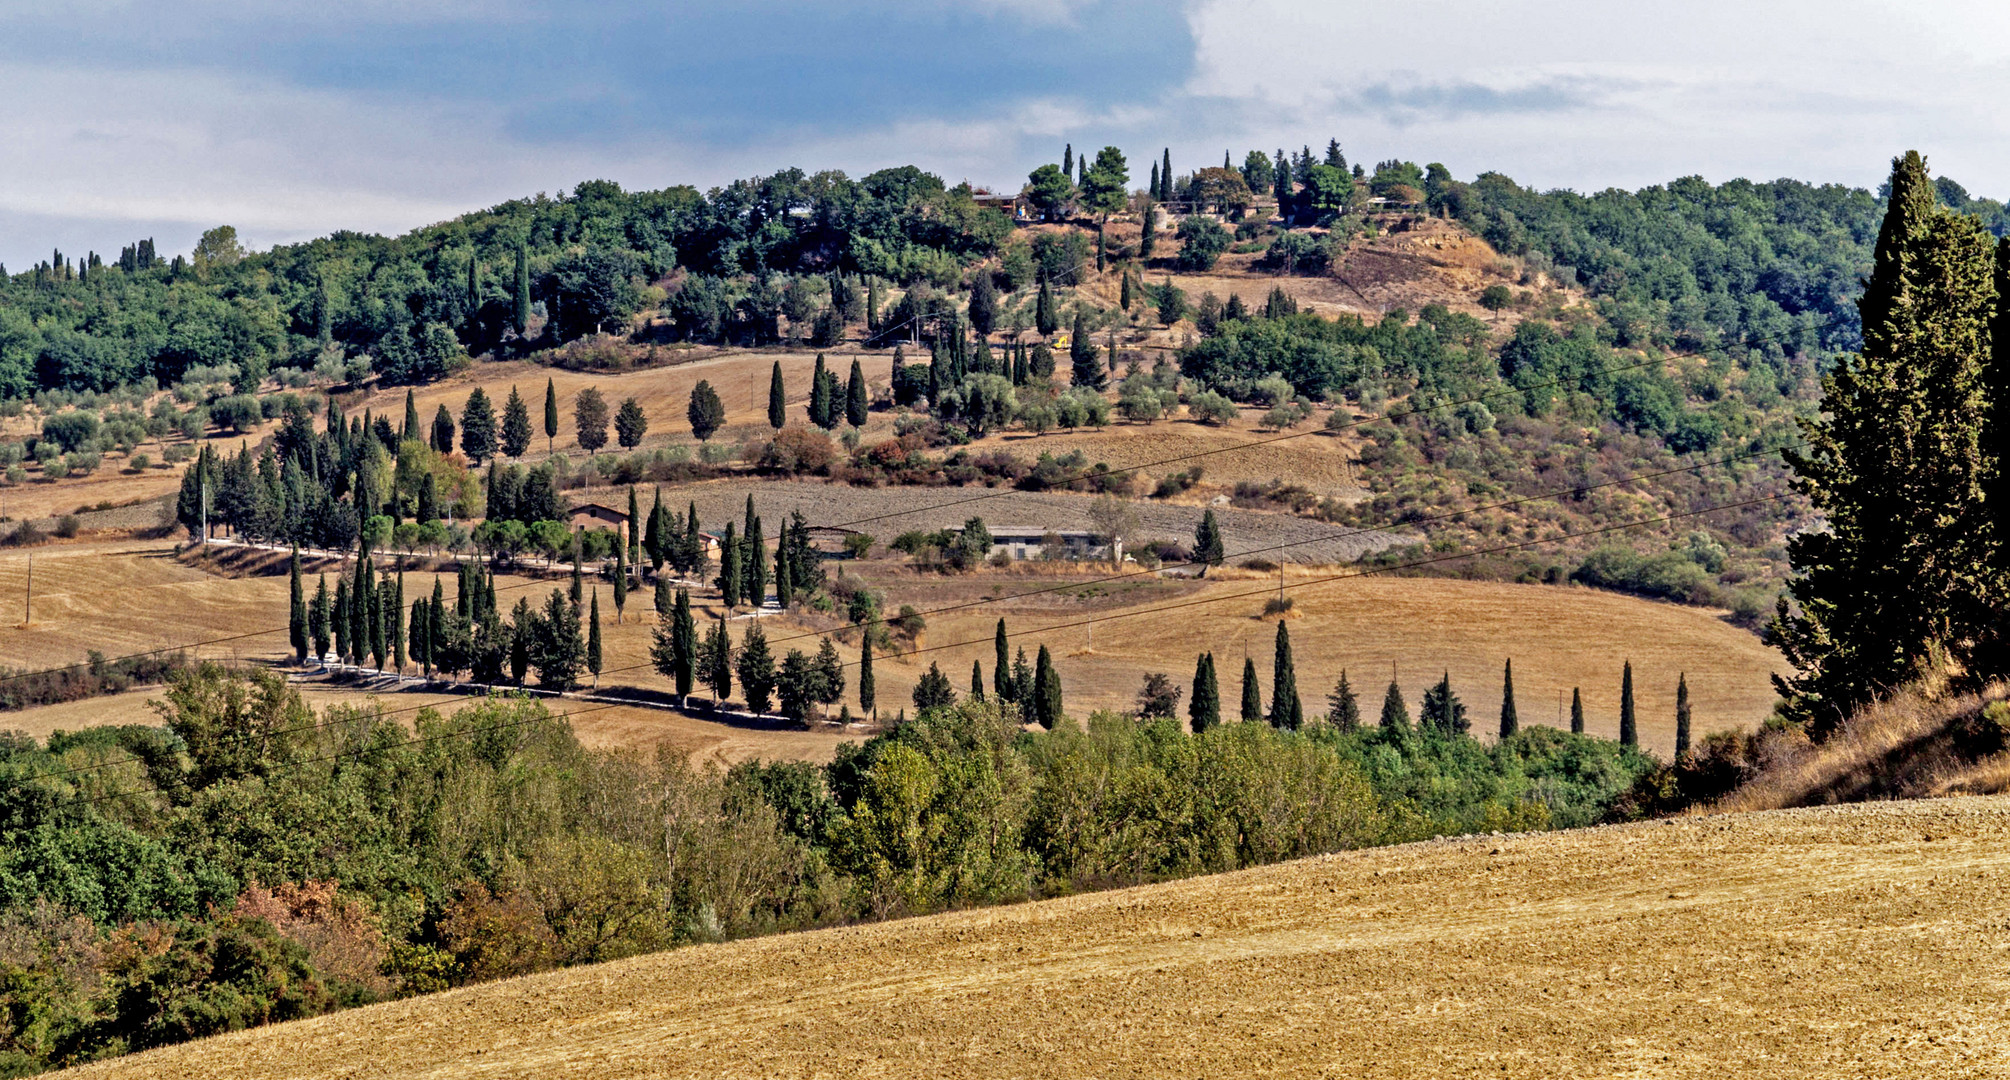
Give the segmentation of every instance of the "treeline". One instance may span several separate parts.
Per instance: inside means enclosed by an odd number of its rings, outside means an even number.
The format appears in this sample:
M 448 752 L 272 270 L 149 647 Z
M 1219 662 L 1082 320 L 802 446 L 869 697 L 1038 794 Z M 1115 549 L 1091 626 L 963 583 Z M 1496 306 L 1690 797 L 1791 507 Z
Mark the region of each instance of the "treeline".
M 1136 883 L 1442 834 L 1541 828 L 1596 820 L 1651 762 L 1616 744 L 1549 730 L 1528 730 L 1489 748 L 1459 732 L 1429 728 L 1388 735 L 1311 723 L 1298 731 L 1234 722 L 1189 735 L 1179 723 L 1103 713 L 1028 733 L 996 699 L 931 708 L 889 733 L 843 749 L 831 765 L 745 763 L 725 772 L 694 768 L 679 756 L 588 751 L 537 703 L 495 698 L 446 717 L 424 710 L 409 729 L 368 709 L 333 708 L 316 719 L 276 674 L 241 677 L 208 666 L 179 674 L 168 692 L 165 728 L 128 727 L 0 744 L 0 921 L 14 945 L 0 959 L 0 1049 L 10 1070 L 28 1072 L 403 995 L 690 943 Z

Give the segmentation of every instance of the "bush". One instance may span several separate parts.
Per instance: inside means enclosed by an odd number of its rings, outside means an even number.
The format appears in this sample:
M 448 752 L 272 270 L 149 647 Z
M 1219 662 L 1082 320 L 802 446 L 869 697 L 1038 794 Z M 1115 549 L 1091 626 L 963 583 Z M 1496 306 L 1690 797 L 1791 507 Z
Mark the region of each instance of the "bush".
M 1202 391 L 1191 396 L 1188 402 L 1188 411 L 1193 418 L 1202 422 L 1225 425 L 1239 417 L 1239 408 L 1230 398 L 1213 391 Z
M 1209 217 L 1196 214 L 1184 218 L 1175 233 L 1181 241 L 1181 249 L 1175 259 L 1176 268 L 1188 272 L 1204 272 L 1213 268 L 1221 255 L 1232 243 L 1232 236 L 1220 223 Z
M 99 417 L 95 414 L 78 410 L 70 410 L 48 417 L 43 424 L 42 435 L 45 440 L 52 441 L 64 452 L 75 451 L 87 445 L 98 436 L 101 426 Z
M 257 399 L 249 395 L 234 395 L 218 399 L 209 406 L 209 417 L 220 427 L 239 433 L 246 433 L 257 427 L 264 418 L 264 413 Z
M 77 536 L 80 528 L 79 518 L 73 514 L 66 514 L 59 518 L 54 532 L 57 537 L 65 539 L 70 539 Z

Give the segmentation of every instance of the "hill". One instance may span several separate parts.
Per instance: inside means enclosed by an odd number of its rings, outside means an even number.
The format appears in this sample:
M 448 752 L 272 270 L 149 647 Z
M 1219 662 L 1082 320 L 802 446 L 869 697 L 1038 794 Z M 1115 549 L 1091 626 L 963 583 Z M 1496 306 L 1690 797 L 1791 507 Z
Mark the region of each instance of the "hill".
M 80 1069 L 78 1077 L 553 1076 L 952 1076 L 1437 1075 L 1726 1077 L 1970 1077 L 2010 1071 L 1996 1028 L 2002 989 L 1986 958 L 1999 946 L 2010 867 L 2010 799 L 1965 798 L 1707 817 L 1541 835 L 1474 837 L 1324 857 L 1231 874 L 1030 904 L 706 946 L 500 982 L 177 1046 Z

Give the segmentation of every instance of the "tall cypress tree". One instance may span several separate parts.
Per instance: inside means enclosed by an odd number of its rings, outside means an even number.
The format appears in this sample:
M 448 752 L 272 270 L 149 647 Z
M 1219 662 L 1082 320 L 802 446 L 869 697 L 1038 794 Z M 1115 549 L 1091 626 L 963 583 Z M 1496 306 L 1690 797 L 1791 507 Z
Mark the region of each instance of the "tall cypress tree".
M 462 450 L 471 461 L 478 465 L 496 452 L 498 445 L 496 421 L 492 405 L 484 390 L 478 386 L 471 391 L 465 403 L 462 415 L 460 441 Z
M 863 713 L 869 716 L 876 716 L 876 684 L 873 668 L 872 645 L 872 626 L 866 626 L 862 633 L 860 668 L 858 679 L 858 699 Z
M 338 576 L 332 608 L 333 645 L 339 662 L 353 665 L 354 655 L 351 646 L 351 636 L 352 618 L 349 579 L 345 576 Z
M 1408 731 L 1411 726 L 1411 718 L 1403 695 L 1397 682 L 1392 680 L 1387 689 L 1379 720 L 1380 725 L 1384 732 L 1393 734 Z
M 1060 680 L 1047 646 L 1043 644 L 1039 649 L 1035 667 L 1034 717 L 1041 727 L 1052 730 L 1064 714 Z
M 401 564 L 395 583 L 392 588 L 392 600 L 385 613 L 386 625 L 391 637 L 390 643 L 393 660 L 396 670 L 402 673 L 407 657 L 407 645 L 403 620 L 404 606 L 403 579 L 403 569 Z
M 776 550 L 773 575 L 778 606 L 785 610 L 791 606 L 794 596 L 794 584 L 787 540 L 789 530 L 786 521 L 783 526 L 783 537 Z
M 993 688 L 996 698 L 1002 703 L 1014 700 L 1006 624 L 1002 616 L 997 622 L 994 635 L 994 657 Z
M 779 361 L 775 361 L 772 370 L 767 415 L 771 428 L 778 430 L 785 426 L 786 420 L 784 383 Z
M 406 439 L 415 439 L 419 437 L 421 430 L 413 391 L 408 389 L 405 404 L 405 410 L 402 425 L 399 433 L 401 442 Z
M 1280 619 L 1275 636 L 1272 694 L 1272 704 L 1269 718 L 1273 727 L 1286 730 L 1299 730 L 1303 725 L 1303 705 L 1296 686 L 1294 661 L 1286 623 Z
M 520 338 L 526 334 L 531 306 L 526 246 L 519 245 L 516 255 L 513 295 L 512 328 Z
M 527 404 L 521 396 L 517 387 L 513 385 L 505 405 L 500 436 L 500 448 L 505 457 L 520 458 L 525 454 L 532 442 L 533 434 Z
M 1820 411 L 1801 423 L 1808 447 L 1785 453 L 1801 489 L 1826 521 L 1826 529 L 1799 533 L 1788 541 L 1797 610 L 1782 603 L 1772 634 L 1796 673 L 1778 681 L 1790 715 L 1808 722 L 1813 736 L 1824 739 L 1852 711 L 1914 677 L 1934 657 L 1944 655 L 1954 668 L 1986 673 L 2000 667 L 1991 644 L 1994 609 L 1982 568 L 1994 562 L 1984 489 L 1991 470 L 1982 439 L 1992 311 L 1995 306 L 1994 243 L 1979 219 L 1941 208 L 1923 158 L 1910 151 L 1893 162 L 1888 205 L 1860 301 L 1863 347 L 1826 377 Z
M 695 680 L 698 638 L 688 590 L 679 589 L 670 619 L 673 645 L 673 668 L 671 674 L 676 691 L 686 705 Z
M 628 489 L 628 502 L 625 538 L 628 564 L 639 568 L 641 558 L 642 524 L 643 520 L 640 515 L 638 494 L 632 483 Z
M 432 449 L 441 454 L 451 453 L 455 443 L 456 428 L 446 405 L 443 403 L 438 406 L 432 424 L 430 442 Z
M 1039 282 L 1035 308 L 1035 329 L 1044 338 L 1051 338 L 1059 329 L 1059 315 L 1056 307 L 1051 284 L 1043 273 Z
M 559 409 L 552 378 L 548 377 L 543 413 L 543 428 L 548 440 L 548 453 L 552 452 L 555 442 L 555 437 L 559 429 Z
M 1241 720 L 1245 723 L 1254 723 L 1263 720 L 1263 712 L 1260 689 L 1258 685 L 1255 666 L 1251 658 L 1246 657 L 1242 675 L 1241 694 Z
M 742 542 L 746 553 L 746 567 L 743 579 L 743 588 L 750 605 L 757 607 L 765 605 L 768 582 L 762 519 L 753 516 L 747 535 Z
M 291 555 L 289 575 L 289 640 L 295 652 L 296 663 L 305 663 L 310 642 L 309 618 L 298 548 L 294 547 Z
M 720 551 L 721 567 L 720 585 L 722 594 L 722 603 L 729 609 L 737 607 L 741 599 L 743 563 L 736 534 L 736 524 L 729 520 L 721 541 Z
M 975 702 L 983 702 L 985 698 L 985 690 L 980 660 L 973 659 L 972 675 L 969 699 Z
M 1173 178 L 1170 162 L 1170 152 L 1168 147 L 1164 149 L 1159 172 L 1160 189 L 1158 195 L 1159 201 L 1169 203 L 1173 200 L 1174 189 Z
M 1499 738 L 1504 741 L 1516 735 L 1519 727 L 1512 674 L 1512 662 L 1510 658 L 1505 662 L 1504 671 L 1503 696 L 1500 717 Z
M 593 675 L 596 688 L 603 661 L 600 610 L 598 604 L 598 591 L 596 587 L 591 594 L 590 619 L 586 652 L 587 668 Z
M 1343 669 L 1333 691 L 1328 696 L 1329 709 L 1327 715 L 1327 722 L 1339 732 L 1352 732 L 1359 729 L 1361 720 L 1358 698 L 1350 683 L 1347 671 Z
M 422 596 L 411 603 L 409 626 L 409 648 L 412 661 L 419 669 L 422 676 L 431 678 L 431 657 L 430 652 L 431 634 L 426 624 L 431 609 L 427 598 Z
M 1585 734 L 1585 717 L 1579 688 L 1573 687 L 1570 710 L 1570 729 L 1573 734 L 1581 735 Z
M 846 421 L 854 427 L 864 427 L 869 417 L 869 405 L 868 390 L 859 360 L 854 357 L 846 387 Z
M 1102 390 L 1107 384 L 1107 377 L 1101 358 L 1088 325 L 1086 312 L 1077 311 L 1070 343 L 1070 354 L 1072 366 L 1071 378 L 1074 386 Z
M 1689 692 L 1686 683 L 1686 673 L 1680 673 L 1678 677 L 1676 700 L 1675 760 L 1679 763 L 1689 754 L 1691 746 L 1691 708 Z
M 318 662 L 323 662 L 330 648 L 330 637 L 334 622 L 332 601 L 329 593 L 325 572 L 319 576 L 316 592 L 310 612 L 310 635 L 314 658 Z
M 829 391 L 828 376 L 824 354 L 820 351 L 816 356 L 812 374 L 812 384 L 807 410 L 808 419 L 812 425 L 828 430 L 836 425 L 832 415 L 832 403 Z
M 614 602 L 617 610 L 617 626 L 622 621 L 628 589 L 628 575 L 625 544 L 616 543 L 617 566 L 612 585 Z
M 1623 746 L 1638 747 L 1638 738 L 1632 670 L 1630 660 L 1625 662 L 1623 670 L 1619 740 Z
M 1221 530 L 1212 508 L 1207 508 L 1195 533 L 1192 561 L 1201 567 L 1200 576 L 1204 578 L 1208 568 L 1221 565 L 1225 558 L 1225 554 Z
M 1219 688 L 1213 653 L 1203 653 L 1198 656 L 1189 705 L 1190 726 L 1193 733 L 1200 734 L 1220 724 Z

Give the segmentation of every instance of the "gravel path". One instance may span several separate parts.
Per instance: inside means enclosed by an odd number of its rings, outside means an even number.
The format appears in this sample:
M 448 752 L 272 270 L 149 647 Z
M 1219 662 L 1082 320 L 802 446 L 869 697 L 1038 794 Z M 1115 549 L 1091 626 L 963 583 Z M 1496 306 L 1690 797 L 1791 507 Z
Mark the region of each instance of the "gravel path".
M 959 526 L 971 516 L 981 516 L 990 527 L 1036 527 L 1060 530 L 1091 530 L 1088 512 L 1094 498 L 1081 494 L 1021 492 L 1013 489 L 896 487 L 862 488 L 812 481 L 757 481 L 731 479 L 664 488 L 665 503 L 679 510 L 694 500 L 706 531 L 722 530 L 728 520 L 742 520 L 749 493 L 772 538 L 778 519 L 799 508 L 812 525 L 840 526 L 869 533 L 885 541 L 905 531 Z M 1293 562 L 1323 564 L 1351 562 L 1367 554 L 1417 539 L 1397 532 L 1352 530 L 1301 517 L 1220 506 L 1216 508 L 1230 562 L 1251 555 L 1277 560 L 1279 544 L 1291 545 L 1280 553 Z M 1203 509 L 1139 499 L 1133 503 L 1143 541 L 1165 538 L 1189 545 Z M 568 492 L 575 502 L 598 501 L 625 511 L 626 489 Z M 641 493 L 645 514 L 651 495 L 646 488 Z

